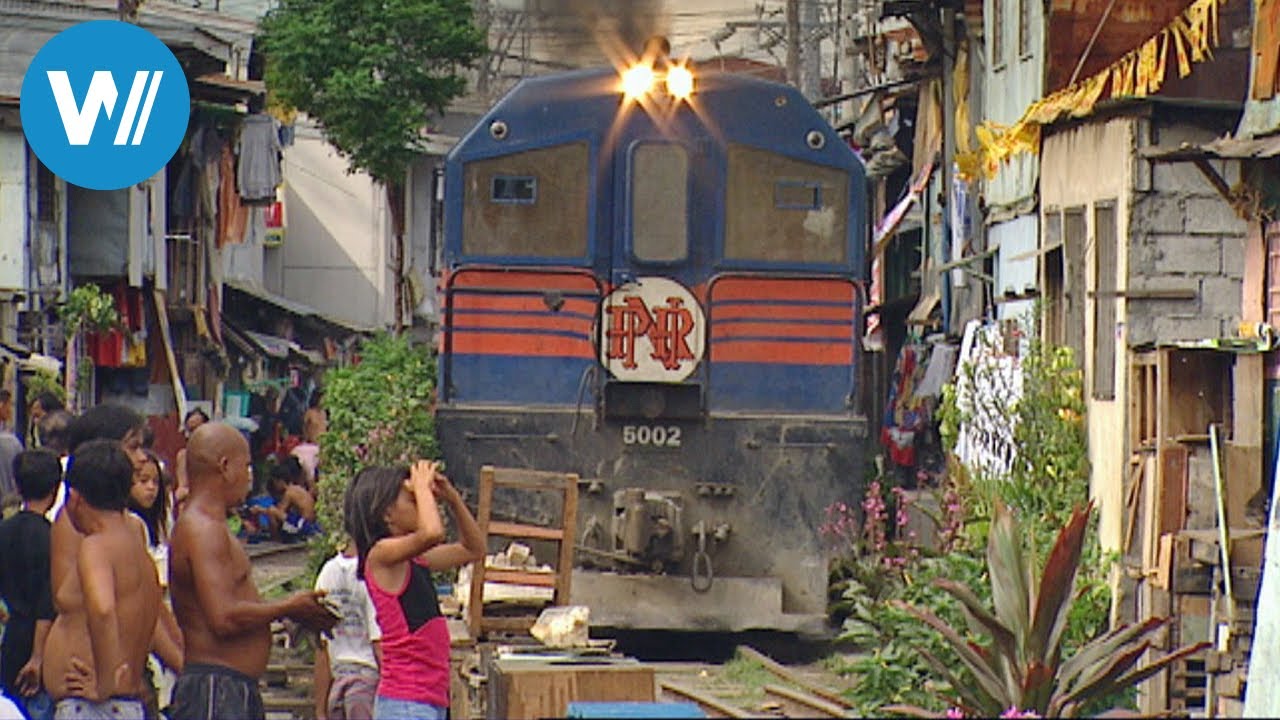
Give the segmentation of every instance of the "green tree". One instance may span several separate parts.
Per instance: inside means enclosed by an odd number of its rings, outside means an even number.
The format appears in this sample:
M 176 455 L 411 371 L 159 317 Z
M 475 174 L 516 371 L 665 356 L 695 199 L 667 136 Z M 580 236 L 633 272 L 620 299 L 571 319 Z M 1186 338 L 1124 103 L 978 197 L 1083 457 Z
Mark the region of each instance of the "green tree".
M 259 43 L 267 59 L 266 81 L 274 102 L 302 112 L 320 124 L 327 140 L 347 159 L 349 171 L 364 171 L 385 187 L 394 233 L 395 300 L 397 328 L 402 326 L 406 301 L 404 255 L 404 179 L 412 161 L 423 150 L 424 130 L 431 116 L 442 114 L 451 101 L 465 92 L 466 81 L 459 73 L 486 52 L 485 37 L 473 24 L 471 0 L 282 0 L 262 19 Z

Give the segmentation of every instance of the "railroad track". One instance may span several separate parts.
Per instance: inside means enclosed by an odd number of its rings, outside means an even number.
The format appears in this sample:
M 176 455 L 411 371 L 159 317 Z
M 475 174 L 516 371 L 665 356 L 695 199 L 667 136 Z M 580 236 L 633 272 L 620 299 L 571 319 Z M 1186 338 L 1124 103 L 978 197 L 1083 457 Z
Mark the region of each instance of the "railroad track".
M 668 702 L 690 702 L 695 704 L 710 718 L 780 717 L 785 718 L 844 718 L 853 717 L 852 705 L 837 694 L 814 683 L 752 648 L 738 647 L 738 655 L 757 662 L 781 683 L 767 683 L 761 688 L 765 698 L 764 704 L 748 708 L 732 703 L 679 681 L 669 680 L 659 682 L 659 699 Z

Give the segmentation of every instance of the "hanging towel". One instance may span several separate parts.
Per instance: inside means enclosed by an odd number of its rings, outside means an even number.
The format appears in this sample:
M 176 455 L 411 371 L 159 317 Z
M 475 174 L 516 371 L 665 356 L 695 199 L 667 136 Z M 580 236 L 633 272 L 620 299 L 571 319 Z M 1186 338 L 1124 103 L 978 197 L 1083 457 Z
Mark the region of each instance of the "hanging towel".
M 244 204 L 268 204 L 275 201 L 275 190 L 281 181 L 280 153 L 281 148 L 275 120 L 268 115 L 261 113 L 248 116 L 242 123 L 237 150 L 239 161 L 237 173 L 237 189 Z

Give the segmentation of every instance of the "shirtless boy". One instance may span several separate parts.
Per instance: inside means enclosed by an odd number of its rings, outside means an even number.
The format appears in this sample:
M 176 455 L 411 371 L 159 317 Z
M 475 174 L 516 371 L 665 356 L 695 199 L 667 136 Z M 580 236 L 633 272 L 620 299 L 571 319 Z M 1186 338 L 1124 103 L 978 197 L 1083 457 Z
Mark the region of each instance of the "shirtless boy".
M 82 591 L 91 644 L 91 662 L 87 665 L 74 659 L 65 680 L 68 696 L 57 700 L 55 720 L 143 720 L 145 711 L 142 699 L 144 669 L 161 604 L 161 589 L 145 546 L 124 512 L 132 485 L 133 463 L 116 441 L 98 440 L 80 446 L 67 476 L 69 491 L 66 509 L 76 530 L 84 535 L 78 554 L 76 570 Z
M 251 578 L 249 560 L 241 545 L 227 532 L 226 511 L 242 504 L 251 486 L 250 447 L 238 431 L 223 423 L 206 423 L 194 431 L 187 447 L 187 468 L 190 493 L 172 535 L 170 588 L 176 615 L 185 635 L 185 665 L 172 694 L 171 720 L 212 720 L 226 718 L 261 720 L 265 713 L 258 683 L 266 668 L 271 642 L 270 623 L 286 616 L 313 630 L 329 631 L 339 619 L 321 601 L 323 593 L 305 590 L 279 602 L 262 602 Z
M 75 668 L 85 668 L 92 674 L 91 639 L 87 622 L 86 608 L 77 566 L 83 536 L 76 530 L 67 507 L 62 507 L 54 520 L 51 533 L 51 585 L 57 616 L 49 631 L 43 654 L 43 676 L 46 688 L 54 702 L 72 696 L 65 680 Z M 146 459 L 141 450 L 143 418 L 128 407 L 110 404 L 94 406 L 73 420 L 68 430 L 68 442 L 73 458 L 92 440 L 110 440 L 126 454 L 134 465 Z M 167 666 L 178 669 L 182 661 L 181 638 L 170 632 L 177 624 L 160 622 L 154 633 L 154 649 Z M 90 677 L 83 681 L 93 686 L 97 679 Z

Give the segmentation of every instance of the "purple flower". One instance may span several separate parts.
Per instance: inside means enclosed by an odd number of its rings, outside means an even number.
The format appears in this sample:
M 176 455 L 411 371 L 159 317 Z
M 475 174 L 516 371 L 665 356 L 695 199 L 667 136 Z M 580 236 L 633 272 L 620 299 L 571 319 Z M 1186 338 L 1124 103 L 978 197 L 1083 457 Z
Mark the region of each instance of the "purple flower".
M 959 708 L 952 707 L 946 711 L 945 716 L 948 720 L 962 720 L 966 717 Z

